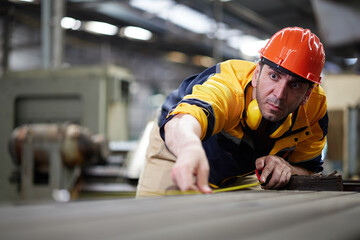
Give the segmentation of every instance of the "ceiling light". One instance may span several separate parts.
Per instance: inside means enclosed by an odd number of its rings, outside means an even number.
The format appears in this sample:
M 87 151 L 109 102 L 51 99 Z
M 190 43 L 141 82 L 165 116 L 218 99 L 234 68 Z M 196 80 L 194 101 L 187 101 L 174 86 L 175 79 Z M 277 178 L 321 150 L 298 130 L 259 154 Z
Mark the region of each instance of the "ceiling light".
M 123 28 L 122 27 L 120 35 L 122 35 L 121 36 L 133 39 L 146 41 L 151 39 L 152 35 L 153 34 L 149 31 L 145 29 L 138 27 L 132 26 L 128 26 Z
M 169 60 L 173 62 L 180 63 L 185 63 L 189 60 L 188 59 L 187 55 L 181 52 L 173 51 L 171 53 L 170 51 L 167 55 L 168 60 Z
M 216 24 L 215 20 L 214 20 L 210 18 L 206 15 L 201 13 L 186 6 L 181 4 L 176 4 L 171 10 L 171 14 L 168 14 L 168 20 L 184 28 L 197 33 L 203 34 L 211 32 L 215 29 Z
M 160 15 L 163 13 L 169 12 L 172 6 L 174 6 L 176 3 L 172 0 L 159 0 L 155 1 L 151 0 L 130 0 L 130 5 L 137 8 L 142 10 L 153 14 Z
M 193 57 L 193 63 L 198 66 L 205 67 L 207 68 L 210 67 L 215 64 L 215 60 L 212 58 L 208 56 L 198 55 L 197 55 Z
M 34 0 L 16 0 L 19 2 L 34 2 Z
M 228 39 L 228 45 L 235 49 L 239 49 L 242 53 L 250 57 L 258 57 L 259 55 L 259 50 L 263 47 L 264 47 L 268 40 L 261 40 L 253 36 L 247 35 L 242 35 L 240 36 L 235 36 Z
M 148 0 L 131 0 L 130 5 L 137 8 L 147 12 L 155 15 L 158 17 L 171 22 L 177 25 L 194 32 L 202 34 L 212 32 L 215 26 L 215 20 L 200 12 L 186 6 L 187 5 L 179 4 L 172 0 L 160 0 L 156 1 Z
M 254 41 L 244 42 L 240 44 L 240 49 L 242 52 L 243 53 L 249 56 L 254 57 L 260 56 L 259 51 L 259 50 L 265 46 L 268 41 L 269 40 L 256 40 Z
M 114 26 L 114 25 L 103 22 L 90 21 L 85 23 L 84 28 L 87 31 L 98 34 L 111 35 L 116 35 L 118 32 L 118 27 Z
M 356 63 L 358 59 L 356 58 L 345 58 L 344 60 L 347 65 L 354 65 Z
M 240 36 L 244 33 L 242 31 L 238 29 L 234 29 L 228 28 L 224 26 L 223 26 L 219 28 L 218 28 L 215 33 L 216 38 L 222 40 L 226 40 L 231 38 L 235 36 Z
M 80 29 L 81 25 L 81 21 L 75 19 L 70 17 L 65 17 L 61 19 L 61 26 L 65 29 L 69 29 L 76 30 Z

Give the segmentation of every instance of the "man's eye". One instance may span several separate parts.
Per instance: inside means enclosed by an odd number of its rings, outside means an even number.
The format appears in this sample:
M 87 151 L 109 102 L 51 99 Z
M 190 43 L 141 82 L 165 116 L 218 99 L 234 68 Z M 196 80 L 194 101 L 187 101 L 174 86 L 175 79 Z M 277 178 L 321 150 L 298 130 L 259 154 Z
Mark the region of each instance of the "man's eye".
M 292 88 L 297 89 L 301 88 L 301 84 L 296 82 L 294 82 L 291 84 Z
M 273 79 L 277 79 L 277 74 L 274 73 L 270 73 L 270 78 Z

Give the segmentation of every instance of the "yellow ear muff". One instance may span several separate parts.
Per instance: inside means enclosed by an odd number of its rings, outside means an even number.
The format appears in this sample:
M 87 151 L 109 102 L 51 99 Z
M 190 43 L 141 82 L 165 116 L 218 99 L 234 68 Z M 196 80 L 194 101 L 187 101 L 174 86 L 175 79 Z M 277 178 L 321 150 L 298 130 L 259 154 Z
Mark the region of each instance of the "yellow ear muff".
M 260 110 L 256 98 L 249 103 L 246 114 L 245 121 L 248 126 L 251 130 L 256 130 L 259 126 L 261 122 L 262 118 L 262 115 Z
M 248 127 L 252 130 L 257 130 L 259 127 L 262 120 L 262 115 L 258 105 L 256 98 L 249 103 L 246 113 L 245 121 Z M 272 138 L 277 138 L 282 136 L 285 132 L 289 130 L 292 124 L 292 113 L 287 116 L 287 117 L 283 123 L 278 127 L 276 129 L 269 137 Z

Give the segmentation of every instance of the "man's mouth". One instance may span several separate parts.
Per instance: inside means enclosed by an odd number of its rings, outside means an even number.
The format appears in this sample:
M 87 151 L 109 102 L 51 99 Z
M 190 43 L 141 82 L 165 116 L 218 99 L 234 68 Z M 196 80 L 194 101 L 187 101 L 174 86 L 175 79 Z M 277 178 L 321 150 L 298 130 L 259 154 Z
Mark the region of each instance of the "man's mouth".
M 271 103 L 268 102 L 269 107 L 271 111 L 275 111 L 278 112 L 283 110 L 283 108 L 279 105 L 278 105 Z

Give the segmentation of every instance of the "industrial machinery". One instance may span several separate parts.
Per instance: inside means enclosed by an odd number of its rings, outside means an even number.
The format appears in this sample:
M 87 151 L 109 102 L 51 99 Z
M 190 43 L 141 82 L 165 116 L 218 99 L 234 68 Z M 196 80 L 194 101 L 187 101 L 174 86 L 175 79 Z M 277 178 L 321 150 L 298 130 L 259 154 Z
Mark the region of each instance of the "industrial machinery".
M 106 139 L 101 135 L 94 135 L 86 128 L 73 124 L 66 123 L 64 124 L 32 124 L 20 126 L 14 130 L 9 141 L 9 151 L 13 161 L 20 171 L 15 173 L 15 182 L 19 183 L 19 188 L 23 199 L 32 199 L 43 195 L 51 196 L 56 193 L 56 190 L 63 190 L 68 192 L 70 197 L 70 191 L 75 188 L 75 185 L 80 175 L 80 166 L 105 162 L 110 153 Z
M 8 179 L 14 169 L 14 165 L 10 159 L 8 148 L 9 139 L 15 128 L 30 124 L 51 124 L 47 131 L 54 131 L 61 124 L 68 122 L 84 127 L 94 134 L 100 134 L 110 141 L 127 141 L 129 136 L 129 129 L 128 108 L 130 95 L 129 91 L 133 76 L 127 69 L 113 65 L 104 66 L 79 67 L 51 70 L 37 70 L 5 73 L 0 81 L 0 117 L 1 121 L 0 130 L 1 134 L 0 141 L 0 158 L 2 165 L 0 172 L 0 183 L 3 190 L 2 199 L 10 200 L 19 198 L 19 193 L 14 184 L 10 184 Z M 40 148 L 48 152 L 50 162 L 57 158 L 61 158 L 61 141 L 50 139 L 41 143 L 31 142 L 30 138 L 25 138 L 22 146 L 23 160 L 28 158 L 31 163 L 34 158 L 30 155 L 36 148 Z M 50 198 L 49 191 L 45 194 L 20 192 L 23 199 L 42 198 Z M 57 173 L 49 167 L 49 180 L 58 178 L 50 175 L 60 174 L 62 170 L 61 165 L 63 160 L 59 160 L 56 168 Z M 72 162 L 74 169 L 80 164 Z M 68 166 L 69 162 L 64 161 Z M 21 170 L 25 169 L 22 165 Z M 38 183 L 33 182 L 34 186 Z

